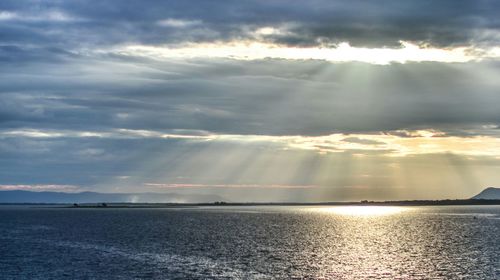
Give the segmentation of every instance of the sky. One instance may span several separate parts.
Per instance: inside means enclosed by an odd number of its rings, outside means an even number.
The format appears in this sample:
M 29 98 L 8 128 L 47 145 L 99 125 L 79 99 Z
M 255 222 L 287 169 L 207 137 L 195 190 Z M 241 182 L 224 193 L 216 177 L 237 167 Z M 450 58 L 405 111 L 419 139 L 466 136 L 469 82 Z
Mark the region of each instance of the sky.
M 303 1 L 204 1 L 118 1 L 33 1 L 5 0 L 0 2 L 0 190 L 132 192 L 172 192 L 186 194 L 217 194 L 229 201 L 295 201 L 299 202 L 467 198 L 490 186 L 500 185 L 500 2 L 491 0 L 463 1 L 459 0 Z

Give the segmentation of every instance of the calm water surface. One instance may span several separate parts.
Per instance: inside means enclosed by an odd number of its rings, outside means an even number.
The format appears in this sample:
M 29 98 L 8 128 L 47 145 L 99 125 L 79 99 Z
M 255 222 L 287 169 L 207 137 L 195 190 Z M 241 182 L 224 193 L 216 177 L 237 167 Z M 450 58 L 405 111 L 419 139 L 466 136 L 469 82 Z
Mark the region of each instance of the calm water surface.
M 221 207 L 162 209 L 54 209 L 2 206 L 0 210 L 0 279 L 288 279 L 292 278 L 329 279 L 500 279 L 500 207 L 482 206 L 438 207 Z

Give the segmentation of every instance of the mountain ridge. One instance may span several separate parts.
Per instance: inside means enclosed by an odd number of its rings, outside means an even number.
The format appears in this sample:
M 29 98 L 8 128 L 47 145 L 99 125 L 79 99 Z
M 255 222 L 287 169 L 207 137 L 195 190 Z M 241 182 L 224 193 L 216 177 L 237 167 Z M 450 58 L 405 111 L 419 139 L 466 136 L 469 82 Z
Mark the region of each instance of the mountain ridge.
M 220 201 L 225 200 L 217 195 L 167 193 L 156 193 L 152 192 L 138 193 L 104 193 L 88 191 L 71 193 L 63 192 L 52 192 L 48 191 L 38 192 L 22 190 L 5 190 L 0 192 L 0 203 L 99 203 L 103 202 L 116 203 L 198 203 Z
M 500 199 L 500 188 L 494 187 L 487 187 L 478 194 L 472 197 L 471 199 L 484 199 L 491 200 Z
M 0 190 L 0 203 L 91 203 L 101 203 L 105 202 L 110 203 L 210 203 L 220 201 L 228 201 L 221 196 L 213 194 L 193 194 L 163 193 L 148 192 L 140 193 L 104 193 L 89 191 L 71 193 L 67 192 L 59 192 L 43 191 L 39 192 L 24 190 Z M 494 187 L 488 187 L 468 200 L 500 200 L 500 188 Z

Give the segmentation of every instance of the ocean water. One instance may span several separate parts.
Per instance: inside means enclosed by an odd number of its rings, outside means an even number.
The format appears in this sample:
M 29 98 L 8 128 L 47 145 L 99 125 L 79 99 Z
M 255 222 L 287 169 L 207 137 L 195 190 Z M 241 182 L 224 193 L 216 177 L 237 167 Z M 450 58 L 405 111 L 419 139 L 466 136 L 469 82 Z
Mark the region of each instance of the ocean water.
M 2 206 L 0 210 L 0 279 L 294 279 L 500 279 L 500 207 L 492 206 L 430 207 L 236 207 L 216 207 L 153 209 L 63 209 Z

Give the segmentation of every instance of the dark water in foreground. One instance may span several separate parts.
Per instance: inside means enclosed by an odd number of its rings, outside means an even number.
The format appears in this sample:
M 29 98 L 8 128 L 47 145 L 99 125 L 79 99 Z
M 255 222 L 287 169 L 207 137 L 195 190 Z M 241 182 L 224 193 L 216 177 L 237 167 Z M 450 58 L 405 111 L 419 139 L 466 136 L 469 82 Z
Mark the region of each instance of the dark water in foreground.
M 2 206 L 0 210 L 0 279 L 207 279 L 268 279 L 272 278 L 379 279 L 500 279 L 500 207 L 482 206 L 438 207 L 248 207 L 220 207 L 179 209 L 38 209 L 23 207 Z

